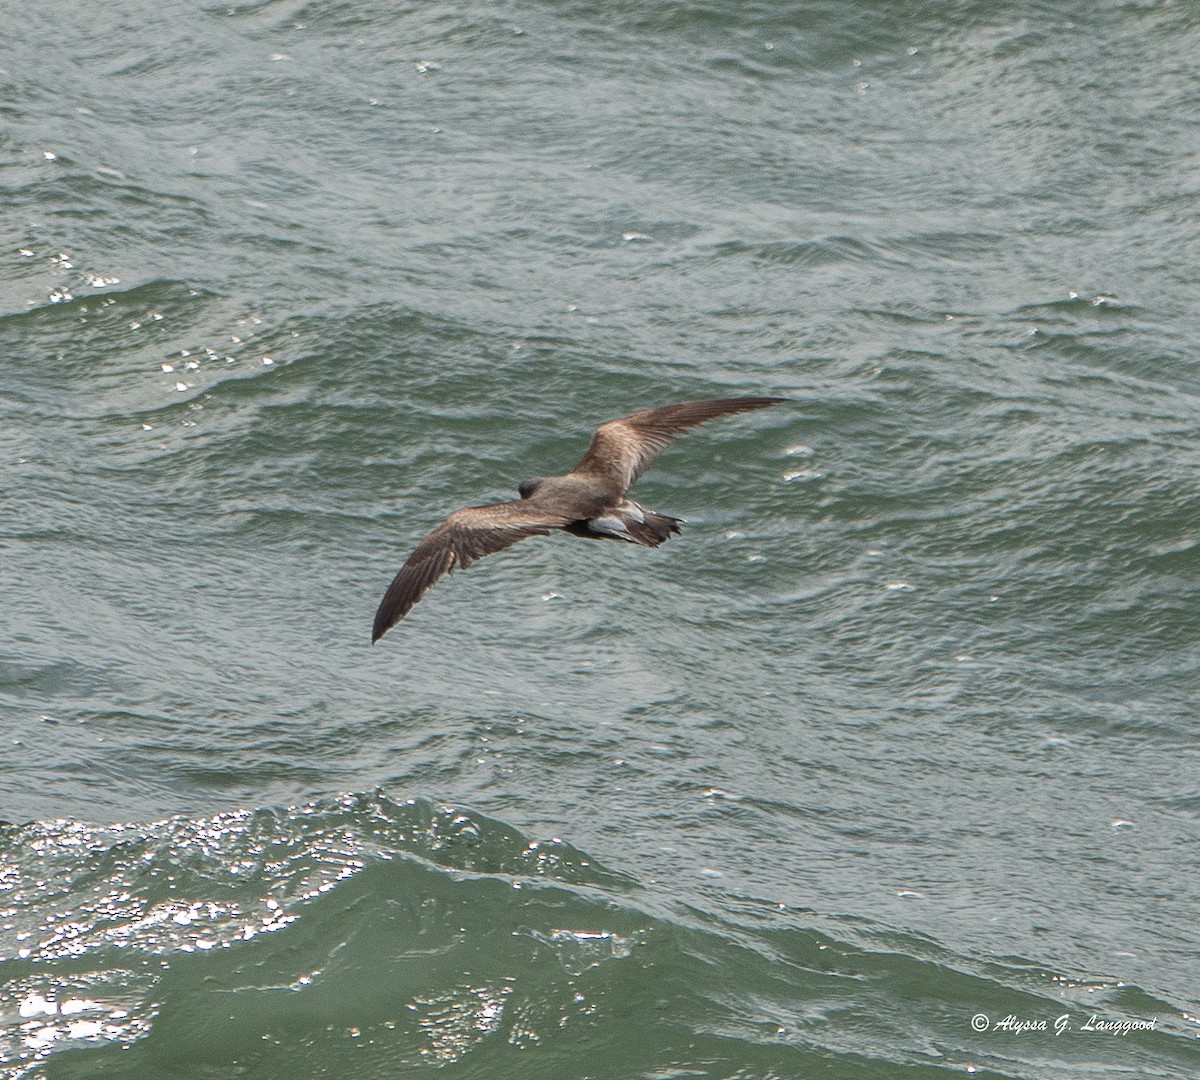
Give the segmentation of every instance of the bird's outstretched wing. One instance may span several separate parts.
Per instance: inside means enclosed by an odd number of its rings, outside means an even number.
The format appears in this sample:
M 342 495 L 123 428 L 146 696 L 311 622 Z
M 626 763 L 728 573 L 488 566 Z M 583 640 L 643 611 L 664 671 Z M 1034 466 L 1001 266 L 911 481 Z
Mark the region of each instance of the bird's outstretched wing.
M 787 399 L 778 397 L 738 397 L 695 401 L 642 410 L 626 417 L 607 422 L 596 430 L 586 454 L 573 471 L 577 474 L 602 475 L 620 482 L 623 490 L 631 486 L 667 446 L 686 429 L 721 416 L 767 407 Z
M 392 581 L 377 610 L 372 631 L 372 642 L 376 641 L 411 609 L 440 577 L 529 537 L 548 534 L 550 530 L 566 524 L 568 519 L 540 510 L 523 500 L 461 509 L 452 514 L 417 546 Z

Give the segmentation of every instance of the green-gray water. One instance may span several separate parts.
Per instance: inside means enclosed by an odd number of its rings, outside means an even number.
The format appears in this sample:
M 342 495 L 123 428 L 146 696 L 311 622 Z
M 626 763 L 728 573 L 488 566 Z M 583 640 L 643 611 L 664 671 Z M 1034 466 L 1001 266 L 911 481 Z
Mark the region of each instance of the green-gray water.
M 81 3 L 4 5 L 0 64 L 0 594 L 0 1078 L 461 1077 L 770 1080 L 816 1077 L 1172 1078 L 1200 1076 L 1200 754 L 1197 750 L 1200 346 L 1200 10 L 1185 2 L 666 4 Z M 738 394 L 786 395 L 790 404 L 705 425 L 664 454 L 635 495 L 689 524 L 656 552 L 557 536 L 517 546 L 441 583 L 376 647 L 367 645 L 375 605 L 408 550 L 452 508 L 509 497 L 522 478 L 570 468 L 597 423 L 655 403 Z

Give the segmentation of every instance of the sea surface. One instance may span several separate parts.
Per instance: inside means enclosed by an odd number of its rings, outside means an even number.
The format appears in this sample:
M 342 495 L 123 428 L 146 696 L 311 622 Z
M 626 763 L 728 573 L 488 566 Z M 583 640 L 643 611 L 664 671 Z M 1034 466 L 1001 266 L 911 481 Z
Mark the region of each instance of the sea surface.
M 475 2 L 6 2 L 0 17 L 0 1080 L 435 1077 L 498 1080 L 938 1080 L 1196 1080 L 1200 1053 L 1200 5 L 1183 0 L 716 3 Z M 512 497 L 521 479 L 570 469 L 598 423 L 655 404 L 749 393 L 789 402 L 698 427 L 664 453 L 634 494 L 688 524 L 659 550 L 555 536 L 519 545 L 440 582 L 382 642 L 368 644 L 375 606 L 408 551 L 453 508 Z

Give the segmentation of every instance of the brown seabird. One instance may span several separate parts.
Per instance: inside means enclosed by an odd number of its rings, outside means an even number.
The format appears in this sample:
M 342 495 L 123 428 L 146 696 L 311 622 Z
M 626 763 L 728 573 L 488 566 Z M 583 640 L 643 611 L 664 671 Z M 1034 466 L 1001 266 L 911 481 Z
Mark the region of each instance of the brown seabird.
M 377 611 L 372 632 L 372 644 L 404 617 L 440 577 L 529 537 L 559 529 L 584 538 L 613 539 L 655 548 L 680 530 L 681 519 L 650 511 L 624 495 L 657 457 L 683 430 L 718 417 L 766 407 L 787 399 L 774 397 L 738 397 L 694 401 L 648 409 L 602 424 L 596 431 L 585 455 L 573 471 L 561 476 L 531 479 L 519 484 L 519 500 L 461 509 L 453 513 L 418 545 L 390 584 Z

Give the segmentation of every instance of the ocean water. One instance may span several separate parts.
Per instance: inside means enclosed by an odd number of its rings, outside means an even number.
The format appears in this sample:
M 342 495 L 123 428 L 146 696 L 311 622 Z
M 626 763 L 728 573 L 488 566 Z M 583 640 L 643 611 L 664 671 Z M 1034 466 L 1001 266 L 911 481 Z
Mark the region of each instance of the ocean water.
M 464 1077 L 767 1080 L 814 1078 L 1178 1078 L 1200 1076 L 1200 586 L 1200 96 L 1200 8 L 1181 1 L 659 4 L 121 3 L 100 5 L 4 5 L 0 107 L 0 1078 Z M 705 424 L 668 450 L 635 490 L 642 503 L 688 520 L 681 535 L 654 551 L 554 537 L 516 546 L 440 583 L 381 643 L 368 644 L 374 607 L 407 552 L 453 508 L 510 497 L 522 478 L 571 468 L 597 423 L 656 403 L 741 394 L 784 395 L 788 404 Z

